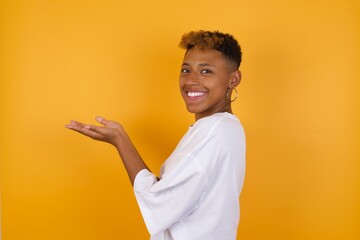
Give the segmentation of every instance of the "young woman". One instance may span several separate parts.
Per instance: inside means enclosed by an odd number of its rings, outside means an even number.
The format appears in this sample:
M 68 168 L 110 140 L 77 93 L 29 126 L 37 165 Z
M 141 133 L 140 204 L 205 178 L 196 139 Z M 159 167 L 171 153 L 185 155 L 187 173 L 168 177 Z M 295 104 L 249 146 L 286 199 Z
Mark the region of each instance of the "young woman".
M 186 50 L 182 65 L 179 84 L 181 93 L 188 111 L 195 115 L 195 122 L 181 140 L 176 148 L 162 166 L 159 179 L 150 171 L 136 150 L 122 126 L 116 122 L 99 117 L 95 118 L 102 126 L 87 125 L 76 121 L 71 121 L 66 127 L 96 140 L 107 142 L 113 145 L 117 149 L 132 183 L 135 195 L 146 225 L 152 240 L 235 240 L 240 214 L 239 197 L 243 184 L 245 172 L 245 137 L 241 122 L 231 111 L 232 92 L 240 82 L 241 76 L 239 69 L 241 61 L 241 50 L 239 44 L 231 35 L 218 32 L 200 31 L 184 34 L 179 46 Z

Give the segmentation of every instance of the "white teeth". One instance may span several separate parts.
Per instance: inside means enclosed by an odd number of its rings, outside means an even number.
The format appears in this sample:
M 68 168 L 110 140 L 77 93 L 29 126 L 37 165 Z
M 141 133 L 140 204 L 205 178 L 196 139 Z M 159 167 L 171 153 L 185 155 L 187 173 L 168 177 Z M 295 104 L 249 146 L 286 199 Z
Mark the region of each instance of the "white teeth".
M 189 92 L 186 94 L 190 97 L 195 97 L 202 96 L 206 93 L 202 92 Z

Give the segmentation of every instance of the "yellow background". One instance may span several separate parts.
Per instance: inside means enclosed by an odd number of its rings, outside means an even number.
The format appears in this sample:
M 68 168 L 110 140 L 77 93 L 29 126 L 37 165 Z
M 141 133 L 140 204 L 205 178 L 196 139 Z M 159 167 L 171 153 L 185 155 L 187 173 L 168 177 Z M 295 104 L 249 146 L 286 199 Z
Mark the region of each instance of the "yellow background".
M 187 113 L 178 90 L 178 75 L 184 51 L 177 47 L 182 34 L 191 30 L 219 30 L 231 33 L 239 40 L 243 49 L 242 82 L 238 89 L 240 96 L 233 106 L 234 112 L 241 118 L 247 134 L 247 175 L 241 199 L 241 221 L 237 239 L 248 240 L 360 239 L 360 131 L 359 127 L 360 117 L 360 5 L 358 0 L 276 0 L 244 1 L 226 0 L 140 1 L 20 0 L 1 0 L 0 5 L 0 129 L 2 240 L 36 240 L 148 239 L 148 234 L 144 225 L 123 166 L 112 147 L 87 139 L 62 127 L 71 119 L 93 123 L 96 114 L 122 122 L 145 160 L 155 173 L 193 121 L 193 116 Z

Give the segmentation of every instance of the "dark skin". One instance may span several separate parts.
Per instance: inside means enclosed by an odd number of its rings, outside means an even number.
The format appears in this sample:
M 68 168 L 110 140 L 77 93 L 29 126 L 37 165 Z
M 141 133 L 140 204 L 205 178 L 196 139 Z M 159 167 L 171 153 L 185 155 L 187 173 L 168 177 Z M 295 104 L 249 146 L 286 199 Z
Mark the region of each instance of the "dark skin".
M 225 95 L 228 90 L 231 97 L 231 90 L 239 84 L 241 79 L 241 72 L 238 70 L 231 70 L 229 62 L 222 54 L 222 53 L 212 49 L 208 49 L 202 50 L 196 47 L 188 51 L 184 57 L 179 83 L 182 96 L 189 112 L 194 113 L 196 121 L 202 118 L 218 112 L 227 112 L 232 113 L 230 100 Z M 72 120 L 65 127 L 79 133 L 98 141 L 106 142 L 114 146 L 117 150 L 124 165 L 132 185 L 133 185 L 136 175 L 143 169 L 149 169 L 141 157 L 121 124 L 111 120 L 107 120 L 102 117 L 96 117 L 95 120 L 103 126 L 88 125 L 77 121 Z
M 82 134 L 95 140 L 100 141 L 106 142 L 112 145 L 117 149 L 120 156 L 122 160 L 132 185 L 137 174 L 137 173 L 144 169 L 148 169 L 148 168 L 133 144 L 121 124 L 114 121 L 108 120 L 98 116 L 94 119 L 98 122 L 104 126 L 88 125 L 72 120 L 66 127 Z
M 241 82 L 241 73 L 238 69 L 233 70 L 233 64 L 226 59 L 221 52 L 211 49 L 201 49 L 197 47 L 193 47 L 188 51 L 184 57 L 179 82 L 181 94 L 185 102 L 188 111 L 195 114 L 195 120 L 208 116 L 218 112 L 227 112 L 232 113 L 230 100 L 226 96 L 228 90 L 230 97 L 232 89 L 236 87 Z

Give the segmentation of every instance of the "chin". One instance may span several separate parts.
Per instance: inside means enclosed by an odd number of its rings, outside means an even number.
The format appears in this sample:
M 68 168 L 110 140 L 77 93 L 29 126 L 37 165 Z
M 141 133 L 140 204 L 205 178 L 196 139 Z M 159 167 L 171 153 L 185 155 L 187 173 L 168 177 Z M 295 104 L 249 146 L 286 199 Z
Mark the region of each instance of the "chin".
M 203 112 L 202 110 L 195 107 L 189 106 L 187 106 L 187 111 L 190 113 L 197 114 Z
M 197 112 L 195 108 L 194 110 L 194 107 L 188 106 L 186 106 L 188 112 L 192 113 L 196 113 Z
M 197 111 L 193 111 L 191 108 L 187 108 L 187 110 L 190 114 L 191 113 L 195 114 L 196 112 Z

